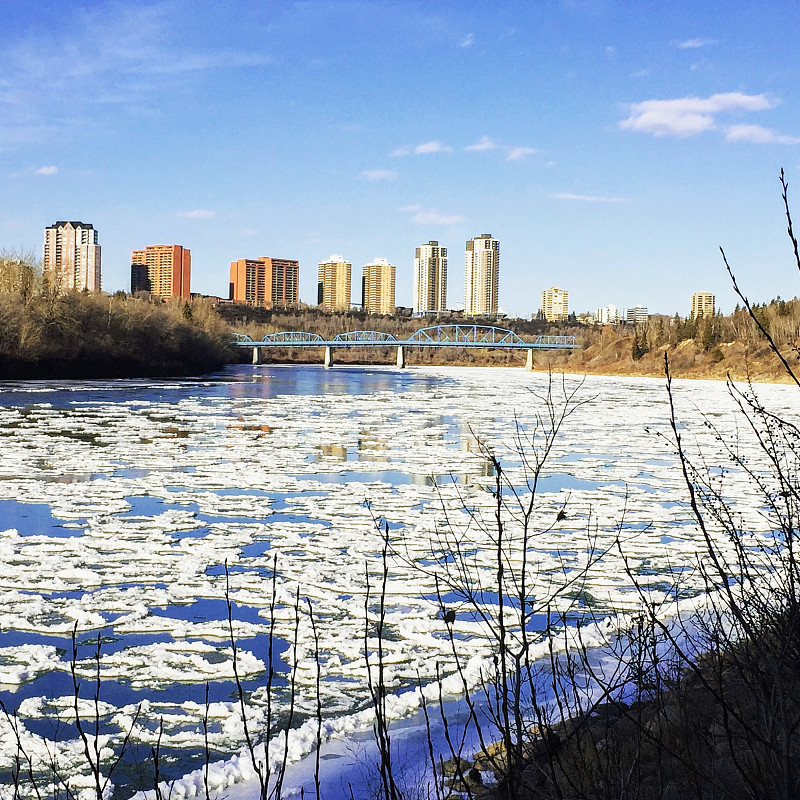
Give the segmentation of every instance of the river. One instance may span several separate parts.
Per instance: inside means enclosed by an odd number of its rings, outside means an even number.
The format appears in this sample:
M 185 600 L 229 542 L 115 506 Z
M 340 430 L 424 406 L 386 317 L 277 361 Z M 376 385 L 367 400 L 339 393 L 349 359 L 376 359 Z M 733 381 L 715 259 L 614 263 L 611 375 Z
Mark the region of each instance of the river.
M 26 746 L 33 755 L 56 752 L 62 774 L 86 773 L 74 726 L 71 633 L 75 629 L 82 715 L 94 725 L 93 680 L 100 672 L 100 730 L 111 751 L 131 729 L 131 745 L 114 778 L 118 798 L 152 786 L 150 750 L 160 738 L 162 778 L 176 782 L 176 796 L 189 792 L 193 779 L 180 779 L 203 764 L 205 716 L 212 762 L 230 782 L 247 772 L 231 759 L 245 741 L 233 678 L 226 585 L 251 729 L 256 730 L 268 708 L 280 725 L 288 718 L 294 664 L 292 761 L 310 751 L 318 662 L 325 732 L 334 744 L 362 736 L 369 726 L 364 646 L 366 613 L 370 648 L 374 643 L 384 530 L 389 538 L 384 647 L 390 714 L 402 719 L 417 707 L 416 681 L 433 682 L 437 665 L 452 674 L 452 655 L 443 612 L 452 611 L 454 636 L 476 671 L 494 643 L 457 585 L 483 586 L 480 604 L 493 608 L 494 455 L 508 480 L 503 513 L 511 548 L 518 534 L 518 502 L 523 504 L 549 427 L 565 407 L 569 411 L 541 469 L 525 556 L 532 569 L 530 594 L 566 620 L 636 610 L 639 596 L 621 564 L 617 541 L 654 602 L 670 603 L 679 575 L 686 598 L 702 590 L 690 567 L 702 547 L 671 441 L 664 380 L 554 376 L 507 368 L 394 368 L 238 365 L 202 379 L 152 382 L 140 380 L 0 383 L 0 556 L 0 698 L 23 721 Z M 691 452 L 700 447 L 713 474 L 723 462 L 722 446 L 737 434 L 737 413 L 723 382 L 675 382 L 678 416 Z M 731 502 L 756 527 L 758 500 L 741 475 L 724 475 Z M 790 386 L 759 386 L 759 396 L 778 413 L 797 417 Z M 8 774 L 16 747 L 6 719 L 0 718 L 0 774 Z M 271 639 L 275 675 L 271 694 L 265 690 Z M 562 589 L 583 576 L 579 591 Z M 462 585 L 453 575 L 466 564 Z M 588 553 L 609 552 L 594 562 Z

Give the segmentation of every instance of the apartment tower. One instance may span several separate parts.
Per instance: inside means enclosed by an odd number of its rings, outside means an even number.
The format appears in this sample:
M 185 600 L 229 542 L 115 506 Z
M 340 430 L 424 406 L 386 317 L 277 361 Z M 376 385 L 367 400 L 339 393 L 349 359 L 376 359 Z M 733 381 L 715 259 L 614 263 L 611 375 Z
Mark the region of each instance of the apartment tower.
M 101 248 L 98 242 L 98 232 L 92 225 L 77 221 L 58 221 L 53 225 L 45 228 L 43 252 L 43 271 L 49 282 L 61 292 L 67 292 L 71 290 L 101 292 Z
M 500 258 L 499 242 L 489 234 L 484 234 L 466 242 L 465 265 L 465 304 L 464 313 L 469 316 L 491 316 L 497 314 L 498 306 L 499 269 Z
M 639 305 L 628 309 L 627 308 L 625 319 L 626 323 L 635 325 L 646 324 L 649 320 L 649 315 L 648 308 L 644 306 Z
M 596 321 L 601 324 L 614 324 L 619 322 L 622 318 L 620 310 L 614 305 L 609 305 L 597 309 L 595 316 Z
M 383 258 L 377 258 L 362 267 L 362 306 L 368 313 L 385 314 L 393 314 L 395 310 L 395 289 L 396 267 Z
M 554 286 L 542 291 L 541 296 L 541 308 L 546 320 L 550 322 L 567 320 L 569 315 L 568 304 L 568 291 Z
M 257 259 L 240 259 L 230 263 L 229 299 L 235 302 L 269 309 L 277 307 L 294 307 L 298 306 L 299 262 L 295 260 L 262 257 Z
M 351 263 L 344 260 L 342 256 L 334 254 L 326 261 L 318 264 L 318 303 L 327 311 L 349 310 L 351 301 Z
M 694 292 L 691 299 L 691 318 L 696 319 L 703 317 L 712 317 L 715 313 L 715 296 L 712 292 Z
M 447 248 L 439 246 L 438 241 L 433 240 L 416 248 L 414 266 L 413 309 L 414 314 L 426 314 L 446 311 L 447 279 Z
M 132 251 L 131 266 L 131 294 L 142 291 L 151 293 L 165 299 L 173 298 L 190 299 L 191 251 L 179 245 L 151 245 L 142 250 Z

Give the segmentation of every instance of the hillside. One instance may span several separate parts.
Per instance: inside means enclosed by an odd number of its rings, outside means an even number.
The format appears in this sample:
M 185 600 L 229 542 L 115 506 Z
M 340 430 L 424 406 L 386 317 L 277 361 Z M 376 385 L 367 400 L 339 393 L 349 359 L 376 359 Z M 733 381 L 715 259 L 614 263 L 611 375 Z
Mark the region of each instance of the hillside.
M 664 352 L 668 354 L 674 377 L 724 379 L 730 374 L 733 378 L 763 381 L 786 380 L 785 372 L 755 324 L 742 309 L 731 314 L 697 321 L 655 316 L 647 324 L 635 327 L 627 325 L 588 326 L 578 323 L 549 323 L 539 320 L 506 319 L 496 324 L 514 331 L 529 342 L 539 335 L 573 335 L 582 347 L 574 352 L 543 351 L 535 353 L 535 368 L 593 374 L 648 376 L 662 376 L 664 371 Z M 389 332 L 404 339 L 420 328 L 436 324 L 493 324 L 486 320 L 467 320 L 459 316 L 424 320 L 373 315 L 358 311 L 329 314 L 313 309 L 271 311 L 225 304 L 217 309 L 232 330 L 249 334 L 255 341 L 267 333 L 285 330 L 303 330 L 330 338 L 343 331 L 368 329 Z M 784 301 L 779 298 L 755 309 L 759 319 L 775 339 L 785 357 L 793 364 L 798 358 L 794 343 L 800 338 L 800 300 Z M 525 365 L 525 353 L 517 351 L 489 350 L 412 350 L 406 354 L 407 364 L 521 366 Z M 393 347 L 371 350 L 338 350 L 334 357 L 338 363 L 391 363 L 394 359 Z M 264 351 L 265 360 L 281 363 L 320 363 L 322 354 L 316 349 L 287 349 Z M 252 353 L 245 349 L 239 353 L 240 360 L 249 361 Z

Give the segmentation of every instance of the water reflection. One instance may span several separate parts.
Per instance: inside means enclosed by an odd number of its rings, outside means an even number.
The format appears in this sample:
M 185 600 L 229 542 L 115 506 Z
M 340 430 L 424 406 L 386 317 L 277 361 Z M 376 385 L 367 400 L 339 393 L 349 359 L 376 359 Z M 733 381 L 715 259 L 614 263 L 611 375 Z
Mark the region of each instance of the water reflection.
M 122 403 L 145 406 L 155 403 L 179 403 L 183 398 L 224 399 L 270 398 L 282 395 L 361 395 L 403 391 L 417 388 L 423 391 L 451 383 L 450 378 L 422 374 L 409 370 L 338 366 L 332 370 L 326 370 L 320 365 L 231 365 L 220 371 L 198 380 L 182 379 L 156 381 L 136 379 L 62 381 L 0 381 L 0 405 L 7 408 L 68 409 L 78 404 L 101 404 Z

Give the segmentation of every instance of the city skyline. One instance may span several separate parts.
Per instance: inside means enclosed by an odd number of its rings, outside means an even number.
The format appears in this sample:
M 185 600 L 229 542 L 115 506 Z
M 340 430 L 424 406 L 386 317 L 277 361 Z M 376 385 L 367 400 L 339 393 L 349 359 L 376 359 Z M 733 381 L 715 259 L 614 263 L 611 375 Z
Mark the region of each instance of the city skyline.
M 417 316 L 456 311 L 470 317 L 508 317 L 498 306 L 500 243 L 488 233 L 466 241 L 465 252 L 465 296 L 463 305 L 447 305 L 447 250 L 434 239 L 416 248 L 414 264 L 414 305 L 410 310 Z M 361 308 L 371 313 L 391 315 L 400 307 L 396 302 L 396 266 L 383 257 L 377 257 L 362 267 L 361 302 L 354 302 L 352 296 L 352 263 L 334 253 L 324 262 L 319 262 L 316 305 L 329 312 Z M 91 224 L 75 221 L 59 221 L 45 228 L 43 269 L 61 291 L 82 290 L 101 292 L 99 231 Z M 213 296 L 232 302 L 271 309 L 296 307 L 303 302 L 298 293 L 300 270 L 298 260 L 267 257 L 254 259 L 244 258 L 229 262 L 228 298 L 221 293 Z M 180 245 L 157 244 L 131 252 L 130 293 L 147 292 L 166 300 L 176 298 L 187 300 L 195 293 L 191 289 L 191 250 Z M 549 322 L 566 321 L 570 315 L 567 290 L 552 286 L 541 291 L 538 309 L 517 316 L 525 318 L 541 314 Z M 648 314 L 646 306 L 627 307 L 625 316 L 613 305 L 581 312 L 577 315 L 603 324 L 623 320 L 640 322 Z M 689 319 L 715 315 L 715 294 L 707 291 L 696 291 L 691 295 Z M 435 301 L 423 310 L 419 306 L 422 297 Z
M 603 0 L 565 0 L 544 5 L 516 2 L 437 5 L 419 1 L 375 6 L 336 1 L 265 5 L 242 2 L 97 2 L 83 6 L 56 0 L 38 14 L 39 3 L 6 4 L 0 41 L 5 57 L 0 126 L 0 248 L 41 251 L 41 224 L 52 219 L 90 219 L 102 231 L 104 290 L 127 288 L 130 253 L 143 241 L 181 241 L 192 249 L 195 291 L 225 296 L 224 268 L 237 253 L 290 252 L 301 264 L 300 298 L 314 301 L 313 265 L 326 253 L 343 252 L 360 265 L 380 251 L 398 268 L 397 304 L 412 306 L 414 246 L 433 239 L 456 252 L 475 230 L 492 230 L 504 244 L 499 307 L 510 315 L 525 315 L 537 306 L 541 289 L 555 281 L 570 286 L 570 305 L 579 312 L 602 305 L 647 302 L 654 312 L 685 314 L 684 287 L 705 286 L 727 312 L 737 303 L 718 254 L 722 244 L 746 292 L 758 302 L 786 293 L 792 274 L 777 177 L 785 166 L 792 200 L 800 169 L 800 84 L 792 55 L 800 8 L 788 2 L 659 6 Z M 463 295 L 463 273 L 453 270 L 448 286 L 451 301 Z M 381 63 L 364 58 L 364 42 L 381 41 Z M 475 113 L 480 97 L 488 102 L 487 114 Z M 344 47 L 322 47 L 334 38 Z

